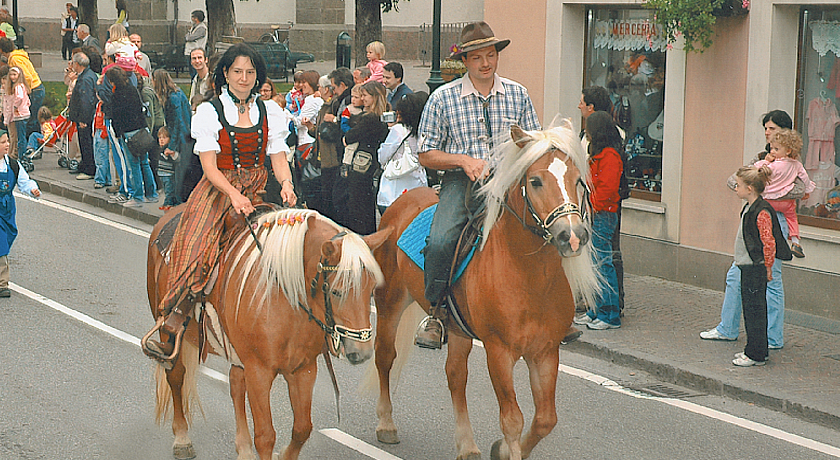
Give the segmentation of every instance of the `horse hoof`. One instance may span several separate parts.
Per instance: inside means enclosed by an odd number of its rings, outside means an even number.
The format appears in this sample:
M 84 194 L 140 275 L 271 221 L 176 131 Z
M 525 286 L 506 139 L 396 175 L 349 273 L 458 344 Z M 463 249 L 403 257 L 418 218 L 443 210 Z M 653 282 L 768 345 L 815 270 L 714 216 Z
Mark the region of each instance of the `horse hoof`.
M 481 460 L 481 454 L 479 453 L 470 453 L 463 456 L 458 456 L 456 460 Z
M 400 442 L 396 430 L 377 430 L 376 432 L 377 440 L 382 443 L 387 444 L 397 444 Z
M 177 445 L 173 446 L 173 455 L 175 459 L 180 460 L 187 460 L 192 459 L 196 457 L 196 453 L 194 448 L 191 443 L 186 445 Z
M 492 460 L 502 460 L 501 453 L 501 447 L 504 439 L 499 439 L 491 445 L 490 458 Z

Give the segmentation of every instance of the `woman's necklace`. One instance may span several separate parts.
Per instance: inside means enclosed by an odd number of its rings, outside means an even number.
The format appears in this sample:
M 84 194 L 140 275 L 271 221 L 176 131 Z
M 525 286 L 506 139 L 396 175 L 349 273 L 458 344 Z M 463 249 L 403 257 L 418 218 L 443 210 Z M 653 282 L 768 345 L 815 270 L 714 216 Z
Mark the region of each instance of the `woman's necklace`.
M 238 110 L 239 114 L 244 114 L 249 103 L 250 99 L 252 95 L 250 95 L 243 101 L 242 101 L 230 91 L 228 86 L 227 92 L 230 97 L 234 103 L 238 106 Z

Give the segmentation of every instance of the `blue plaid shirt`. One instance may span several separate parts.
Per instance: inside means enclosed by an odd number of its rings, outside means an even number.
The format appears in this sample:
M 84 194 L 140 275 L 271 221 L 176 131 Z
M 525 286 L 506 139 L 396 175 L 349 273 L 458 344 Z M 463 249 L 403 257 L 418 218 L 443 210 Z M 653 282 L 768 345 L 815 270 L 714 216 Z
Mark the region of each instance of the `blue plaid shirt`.
M 422 115 L 419 127 L 420 140 L 419 151 L 439 150 L 450 154 L 463 154 L 476 158 L 488 160 L 494 144 L 509 139 L 511 126 L 515 124 L 526 130 L 540 130 L 540 124 L 532 102 L 525 87 L 513 81 L 496 75 L 494 85 L 488 97 L 483 98 L 474 87 L 468 75 L 441 87 L 431 94 Z M 489 114 L 489 125 L 484 116 Z

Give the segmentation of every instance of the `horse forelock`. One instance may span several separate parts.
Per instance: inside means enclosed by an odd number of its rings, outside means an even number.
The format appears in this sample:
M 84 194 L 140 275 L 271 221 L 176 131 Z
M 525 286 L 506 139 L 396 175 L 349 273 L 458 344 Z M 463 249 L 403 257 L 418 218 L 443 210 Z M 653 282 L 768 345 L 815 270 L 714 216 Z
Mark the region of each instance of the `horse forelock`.
M 484 221 L 483 230 L 482 249 L 489 236 L 491 230 L 500 217 L 507 192 L 524 176 L 528 168 L 550 150 L 557 149 L 569 156 L 579 171 L 584 182 L 588 184 L 588 170 L 586 157 L 577 134 L 573 131 L 573 127 L 570 120 L 564 118 L 559 125 L 542 131 L 525 131 L 530 139 L 522 149 L 512 140 L 508 140 L 497 147 L 492 153 L 491 162 L 494 168 L 493 177 L 478 190 L 479 195 L 485 202 L 487 206 L 487 214 Z
M 352 292 L 357 296 L 361 294 L 366 272 L 374 278 L 376 287 L 382 285 L 384 281 L 384 277 L 379 266 L 366 242 L 357 234 L 349 232 L 343 237 L 342 246 L 342 252 L 333 283 L 333 287 L 347 293 Z M 348 296 L 342 296 L 338 307 L 340 308 Z

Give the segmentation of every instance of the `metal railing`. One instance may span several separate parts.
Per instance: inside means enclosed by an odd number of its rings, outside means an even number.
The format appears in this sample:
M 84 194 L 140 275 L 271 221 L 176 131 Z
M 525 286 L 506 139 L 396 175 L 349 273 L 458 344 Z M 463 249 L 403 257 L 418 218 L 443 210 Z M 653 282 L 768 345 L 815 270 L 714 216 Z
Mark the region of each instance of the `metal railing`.
M 450 55 L 450 47 L 458 42 L 462 29 L 469 23 L 465 22 L 447 23 L 441 25 L 440 55 L 442 60 Z M 420 36 L 418 53 L 423 65 L 430 63 L 432 56 L 432 45 L 433 25 L 425 23 L 420 26 Z

